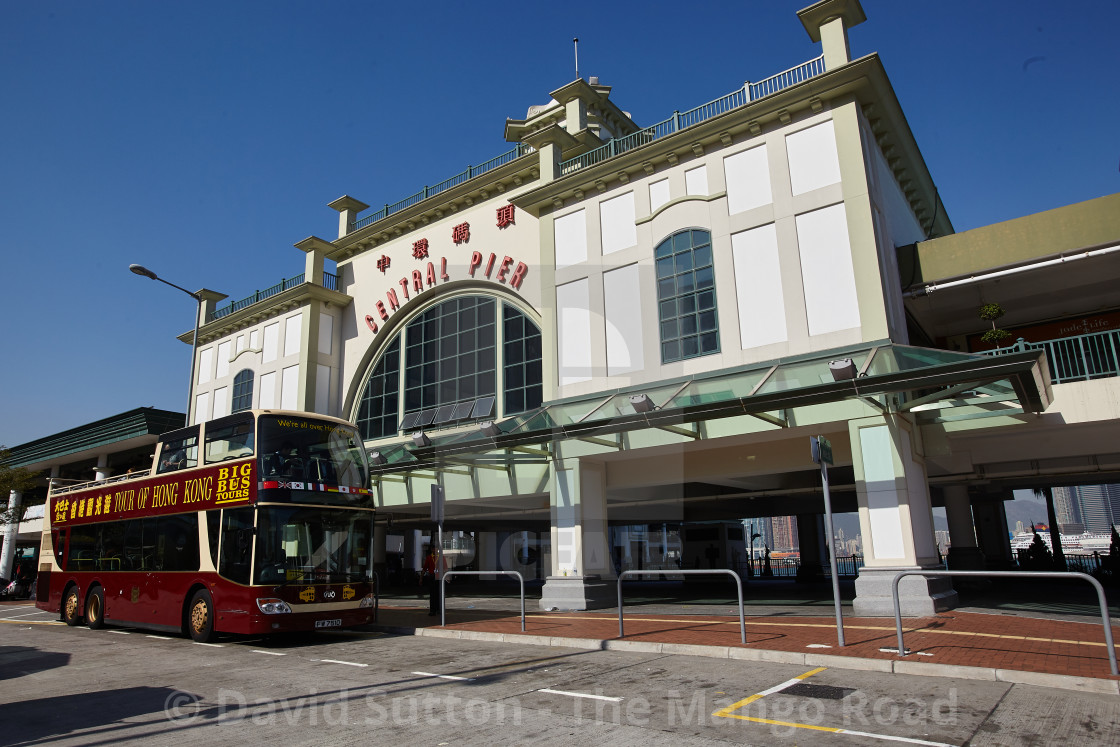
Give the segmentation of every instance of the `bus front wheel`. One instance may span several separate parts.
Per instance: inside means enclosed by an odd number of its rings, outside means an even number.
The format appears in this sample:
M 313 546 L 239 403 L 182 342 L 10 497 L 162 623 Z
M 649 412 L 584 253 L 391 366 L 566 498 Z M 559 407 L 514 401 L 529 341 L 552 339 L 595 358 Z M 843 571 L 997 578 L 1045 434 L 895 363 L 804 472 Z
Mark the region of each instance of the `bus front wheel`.
M 86 606 L 86 621 L 89 628 L 96 630 L 104 627 L 104 596 L 103 589 L 98 585 L 90 594 Z
M 213 602 L 208 590 L 201 589 L 193 595 L 187 611 L 187 626 L 190 637 L 197 642 L 207 642 L 211 639 L 213 632 Z
M 74 626 L 78 624 L 80 620 L 80 616 L 78 612 L 80 600 L 77 586 L 71 586 L 64 595 L 62 606 L 62 616 L 67 625 Z

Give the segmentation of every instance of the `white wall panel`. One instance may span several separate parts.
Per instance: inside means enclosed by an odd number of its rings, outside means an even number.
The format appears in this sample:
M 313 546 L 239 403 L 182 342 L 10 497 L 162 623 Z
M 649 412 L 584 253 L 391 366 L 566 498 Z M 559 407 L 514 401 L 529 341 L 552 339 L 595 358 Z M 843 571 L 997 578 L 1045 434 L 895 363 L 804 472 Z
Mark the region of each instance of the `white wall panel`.
M 232 346 L 230 340 L 222 341 L 217 347 L 216 356 L 216 378 L 222 378 L 229 375 L 229 365 Z
M 221 387 L 213 391 L 213 418 L 218 418 L 230 414 L 229 410 L 228 387 Z
M 283 369 L 281 373 L 281 400 L 280 405 L 281 409 L 293 410 L 298 409 L 299 393 L 299 366 L 295 365 Z
M 267 363 L 275 361 L 278 356 L 279 334 L 279 321 L 265 326 L 264 331 L 264 341 L 262 355 L 262 362 Z
M 644 357 L 642 335 L 643 322 L 640 295 L 639 265 L 634 264 L 603 273 L 606 332 L 606 348 L 608 376 L 642 369 Z
M 210 392 L 204 392 L 196 396 L 194 416 L 193 423 L 199 423 L 211 420 L 209 410 Z
M 299 354 L 301 349 L 302 319 L 302 314 L 296 314 L 285 319 L 285 331 L 284 354 L 286 356 Z
M 651 213 L 655 212 L 663 205 L 670 201 L 671 197 L 669 184 L 669 180 L 665 178 L 649 184 L 650 207 Z
M 591 380 L 591 335 L 589 295 L 589 281 L 585 278 L 556 287 L 557 301 L 557 329 L 559 382 L 561 386 Z
M 743 350 L 788 340 L 785 305 L 782 287 L 776 230 L 773 223 L 732 235 L 732 243 L 741 343 Z
M 793 195 L 797 195 L 839 182 L 841 178 L 833 122 L 830 120 L 786 136 L 786 146 Z
M 735 214 L 773 203 L 768 160 L 765 146 L 761 146 L 724 158 L 724 164 L 729 214 Z
M 600 203 L 600 217 L 602 244 L 602 253 L 605 255 L 637 245 L 637 237 L 635 223 L 634 193 L 630 192 Z
M 859 327 L 860 319 L 844 204 L 839 204 L 800 215 L 795 218 L 799 247 L 809 334 L 816 335 Z
M 689 195 L 695 195 L 704 196 L 709 194 L 706 166 L 701 166 L 685 172 L 686 193 Z
M 587 261 L 587 240 L 586 217 L 585 211 L 581 209 L 573 213 L 556 218 L 554 225 L 554 234 L 557 268 L 565 267 Z
M 199 385 L 208 383 L 211 379 L 213 367 L 214 352 L 214 348 L 207 348 L 199 351 L 198 368 L 196 382 Z
M 263 409 L 271 409 L 277 407 L 276 390 L 276 382 L 277 376 L 276 372 L 270 372 L 261 375 L 259 378 L 256 407 Z
M 258 349 L 260 345 L 260 329 L 255 329 L 251 330 L 249 338 L 249 347 L 253 349 Z

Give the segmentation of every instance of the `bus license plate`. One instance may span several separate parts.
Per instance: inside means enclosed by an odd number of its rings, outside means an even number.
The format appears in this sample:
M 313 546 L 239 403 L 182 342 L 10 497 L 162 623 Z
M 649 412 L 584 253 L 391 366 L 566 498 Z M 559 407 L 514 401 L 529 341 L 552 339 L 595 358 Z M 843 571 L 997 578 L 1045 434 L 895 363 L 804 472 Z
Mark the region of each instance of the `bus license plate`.
M 326 620 L 319 620 L 315 621 L 315 628 L 320 628 L 341 627 L 342 619 L 328 619 Z

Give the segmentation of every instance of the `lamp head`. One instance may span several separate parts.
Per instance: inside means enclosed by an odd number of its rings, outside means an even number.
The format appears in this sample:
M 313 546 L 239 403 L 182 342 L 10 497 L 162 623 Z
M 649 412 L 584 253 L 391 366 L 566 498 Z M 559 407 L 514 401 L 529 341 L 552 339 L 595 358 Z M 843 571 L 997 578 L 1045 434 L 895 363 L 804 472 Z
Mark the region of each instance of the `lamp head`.
M 157 281 L 158 277 L 154 272 L 139 264 L 130 264 L 129 269 L 132 273 L 152 279 Z

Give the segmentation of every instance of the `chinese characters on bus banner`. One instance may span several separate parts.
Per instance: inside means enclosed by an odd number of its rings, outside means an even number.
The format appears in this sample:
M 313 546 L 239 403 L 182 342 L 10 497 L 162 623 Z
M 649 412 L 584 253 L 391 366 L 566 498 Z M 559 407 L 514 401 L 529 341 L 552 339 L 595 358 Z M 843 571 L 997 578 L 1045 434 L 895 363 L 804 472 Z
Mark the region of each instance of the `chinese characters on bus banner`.
M 79 523 L 200 510 L 244 502 L 250 498 L 250 489 L 253 476 L 253 462 L 246 462 L 238 465 L 218 467 L 183 478 L 164 476 L 153 482 L 108 485 L 82 495 L 56 496 L 52 508 L 53 524 Z
M 434 261 L 427 262 L 425 270 L 413 269 L 397 281 L 401 294 L 393 286 L 386 290 L 384 301 L 379 300 L 374 303 L 375 314 L 367 314 L 364 321 L 373 333 L 378 333 L 379 322 L 387 322 L 391 314 L 410 300 L 410 291 L 416 295 L 436 286 L 440 281 L 449 281 L 447 257 L 439 257 L 438 269 Z M 507 285 L 514 290 L 519 290 L 529 269 L 527 264 L 507 255 L 499 258 L 499 254 L 472 251 L 466 269 L 468 275 L 473 279 L 484 277 Z M 515 224 L 514 206 L 510 204 L 496 209 L 496 225 L 500 230 Z M 452 240 L 457 247 L 470 242 L 470 225 L 466 221 L 452 228 Z M 411 250 L 413 258 L 420 260 L 428 259 L 430 246 L 427 238 L 421 238 L 413 242 Z M 391 266 L 391 258 L 382 254 L 375 265 L 384 275 Z

